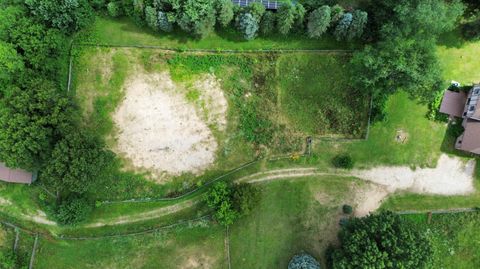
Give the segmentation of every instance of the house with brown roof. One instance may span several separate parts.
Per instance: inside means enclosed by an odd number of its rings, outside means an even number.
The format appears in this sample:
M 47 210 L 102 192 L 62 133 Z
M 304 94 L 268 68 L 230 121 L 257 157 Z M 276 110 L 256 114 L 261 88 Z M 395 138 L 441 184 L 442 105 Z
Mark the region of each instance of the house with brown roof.
M 463 134 L 458 137 L 456 141 L 455 148 L 464 151 L 470 152 L 476 154 L 480 154 L 480 84 L 477 84 L 468 92 L 461 91 L 457 92 L 449 90 L 445 92 L 439 111 L 454 117 L 463 118 L 462 126 L 463 126 L 465 130 Z
M 4 164 L 0 162 L 0 180 L 2 181 L 14 183 L 18 183 L 29 184 L 33 183 L 36 179 L 37 175 L 36 173 L 32 173 L 24 170 L 18 169 L 14 169 L 6 167 Z

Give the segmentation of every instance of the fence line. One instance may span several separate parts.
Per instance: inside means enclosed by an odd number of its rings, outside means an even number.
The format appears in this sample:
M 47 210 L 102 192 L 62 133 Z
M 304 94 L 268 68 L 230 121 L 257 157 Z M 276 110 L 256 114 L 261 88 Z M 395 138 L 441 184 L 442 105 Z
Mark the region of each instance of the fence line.
M 32 269 L 33 267 L 35 256 L 36 251 L 38 244 L 39 235 L 37 234 L 35 238 L 35 239 L 32 251 L 29 265 L 29 269 Z
M 13 247 L 14 249 L 14 251 L 15 253 L 18 247 L 19 237 L 19 231 L 18 229 L 14 229 L 16 234 L 15 237 L 14 247 Z
M 83 43 L 77 43 L 76 46 L 97 47 L 126 48 L 135 48 L 152 49 L 156 49 L 171 52 L 201 53 L 224 53 L 228 54 L 247 53 L 311 53 L 330 54 L 328 53 L 337 54 L 352 54 L 355 50 L 328 49 L 265 49 L 212 49 L 190 48 L 182 48 L 168 47 L 152 45 L 137 45 L 129 44 L 131 45 L 119 44 L 107 44 L 91 43 L 85 42 Z
M 212 218 L 212 215 L 205 215 L 192 219 L 184 220 L 171 224 L 136 232 L 131 232 L 114 234 L 106 235 L 75 237 L 71 236 L 57 235 L 42 233 L 35 232 L 18 226 L 12 223 L 2 220 L 0 222 L 5 225 L 22 231 L 33 236 L 34 235 L 37 237 L 53 238 L 58 240 L 71 241 L 94 240 L 112 238 L 126 237 L 135 236 L 152 233 L 177 227 L 186 224 L 203 220 L 207 220 Z
M 230 250 L 230 243 L 229 230 L 229 226 L 226 226 L 226 231 L 225 244 L 227 259 L 228 265 L 228 269 L 231 269 L 231 265 Z

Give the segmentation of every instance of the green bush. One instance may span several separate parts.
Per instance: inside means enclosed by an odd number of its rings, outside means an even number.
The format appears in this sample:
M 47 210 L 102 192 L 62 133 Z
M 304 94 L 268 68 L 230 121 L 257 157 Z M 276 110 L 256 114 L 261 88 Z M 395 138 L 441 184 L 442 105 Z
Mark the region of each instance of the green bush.
M 437 121 L 446 122 L 448 119 L 448 115 L 439 112 L 439 111 L 443 97 L 445 91 L 441 90 L 436 92 L 432 102 L 429 103 L 428 108 L 428 113 L 427 117 L 428 119 Z
M 346 204 L 342 206 L 342 210 L 344 214 L 350 214 L 354 211 L 353 210 L 352 206 Z
M 337 168 L 352 169 L 354 166 L 354 161 L 352 157 L 348 154 L 342 154 L 335 156 L 332 160 L 332 162 L 333 166 Z
M 234 208 L 241 216 L 248 215 L 259 202 L 261 197 L 261 189 L 254 185 L 246 183 L 241 183 L 233 186 L 232 203 Z
M 0 251 L 0 268 L 5 269 L 12 269 L 17 268 L 16 263 L 16 257 L 14 252 L 8 252 Z
M 111 2 L 107 4 L 107 9 L 109 16 L 114 17 L 114 18 L 120 16 L 121 14 L 121 9 L 118 3 L 116 2 Z
M 57 207 L 54 215 L 56 219 L 60 224 L 65 225 L 73 225 L 78 223 L 84 220 L 88 217 L 92 210 L 92 206 L 86 199 L 73 197 L 69 197 L 61 202 Z

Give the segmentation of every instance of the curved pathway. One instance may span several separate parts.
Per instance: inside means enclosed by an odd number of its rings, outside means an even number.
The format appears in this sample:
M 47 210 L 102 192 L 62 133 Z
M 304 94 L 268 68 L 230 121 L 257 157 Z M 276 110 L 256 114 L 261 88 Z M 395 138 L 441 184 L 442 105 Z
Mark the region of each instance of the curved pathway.
M 309 177 L 336 176 L 352 176 L 372 183 L 370 189 L 358 194 L 357 205 L 359 215 L 364 215 L 380 206 L 382 200 L 392 193 L 398 190 L 405 190 L 417 193 L 445 195 L 466 195 L 475 191 L 473 184 L 473 177 L 475 161 L 471 160 L 466 163 L 459 158 L 442 155 L 436 168 L 425 168 L 413 170 L 405 166 L 386 166 L 365 170 L 331 170 L 323 171 L 317 168 L 305 167 L 271 170 L 254 174 L 239 178 L 234 182 L 257 183 L 278 180 Z M 118 225 L 143 221 L 157 218 L 175 213 L 198 204 L 201 200 L 198 195 L 190 199 L 171 205 L 158 208 L 144 212 L 124 215 L 109 219 L 99 219 L 94 223 L 84 225 L 84 227 L 100 227 L 108 225 Z M 40 221 L 33 216 L 21 215 L 25 219 L 39 224 L 56 225 L 52 222 Z

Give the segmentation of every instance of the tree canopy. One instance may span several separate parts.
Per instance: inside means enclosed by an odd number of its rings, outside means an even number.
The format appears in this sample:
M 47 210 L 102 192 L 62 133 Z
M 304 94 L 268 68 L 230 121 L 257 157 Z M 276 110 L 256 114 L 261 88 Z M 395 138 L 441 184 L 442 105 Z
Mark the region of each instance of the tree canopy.
M 28 78 L 33 73 L 27 72 L 24 76 L 22 86 L 7 85 L 1 89 L 2 98 L 0 100 L 0 126 L 2 126 L 2 132 L 0 132 L 0 159 L 6 163 L 9 167 L 19 167 L 30 170 L 39 168 L 43 162 L 47 159 L 52 148 L 61 131 L 69 125 L 71 118 L 70 112 L 71 104 L 67 98 L 58 93 L 55 86 L 52 82 L 39 78 Z
M 433 251 L 431 243 L 427 237 L 411 223 L 403 219 L 399 216 L 391 212 L 383 212 L 377 215 L 370 215 L 366 217 L 349 220 L 342 228 L 340 232 L 339 237 L 341 243 L 340 247 L 332 252 L 333 269 L 366 268 L 390 268 L 419 269 L 426 268 L 431 264 L 433 256 Z
M 101 174 L 113 161 L 113 153 L 105 150 L 102 142 L 95 136 L 83 131 L 71 131 L 61 140 L 57 143 L 45 167 L 41 172 L 40 176 L 41 180 L 45 181 L 57 191 L 61 193 L 68 193 L 72 192 L 80 194 L 87 192 L 94 182 L 99 179 Z
M 319 8 L 310 13 L 309 18 L 308 16 L 307 32 L 310 38 L 318 38 L 322 36 L 327 30 L 330 25 L 331 19 L 331 10 L 329 6 L 323 6 Z

